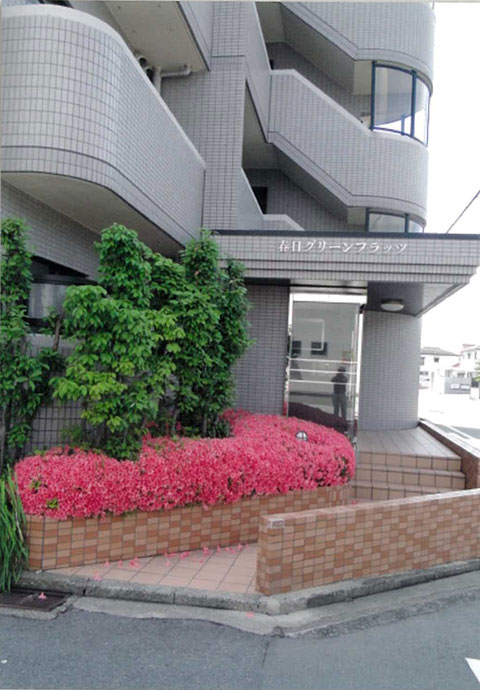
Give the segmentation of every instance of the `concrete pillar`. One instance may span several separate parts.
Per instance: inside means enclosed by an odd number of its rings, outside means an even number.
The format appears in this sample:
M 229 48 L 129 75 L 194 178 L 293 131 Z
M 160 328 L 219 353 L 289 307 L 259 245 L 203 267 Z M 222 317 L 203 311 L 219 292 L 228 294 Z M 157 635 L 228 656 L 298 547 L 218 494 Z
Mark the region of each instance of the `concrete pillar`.
M 366 311 L 364 317 L 359 408 L 359 429 L 364 430 L 386 430 L 414 428 L 418 421 L 419 370 L 421 341 L 421 319 L 412 316 L 372 311 Z
M 210 70 L 196 73 L 181 79 L 171 78 L 162 82 L 162 96 L 178 121 L 207 164 L 204 191 L 203 226 L 212 229 L 238 229 L 240 175 L 242 167 L 243 137 L 246 78 L 245 58 L 248 23 L 248 2 L 215 2 L 214 6 L 213 23 L 213 40 Z

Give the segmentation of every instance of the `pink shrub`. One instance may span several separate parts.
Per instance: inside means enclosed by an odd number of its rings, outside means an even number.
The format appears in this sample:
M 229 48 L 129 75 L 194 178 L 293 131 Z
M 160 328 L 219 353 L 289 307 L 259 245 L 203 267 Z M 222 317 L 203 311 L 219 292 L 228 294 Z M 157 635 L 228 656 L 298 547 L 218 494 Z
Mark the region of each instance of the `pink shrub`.
M 27 457 L 15 466 L 22 501 L 26 514 L 43 515 L 58 519 L 102 516 L 108 513 L 116 515 L 135 510 L 150 511 L 192 504 L 212 505 L 222 502 L 234 502 L 245 496 L 272 494 L 346 483 L 355 473 L 355 456 L 352 446 L 344 436 L 333 430 L 302 420 L 271 415 L 256 415 L 241 411 L 228 411 L 225 415 L 230 421 L 233 435 L 225 439 L 178 439 L 145 437 L 139 460 L 122 462 L 98 453 L 65 447 L 52 449 L 44 454 Z M 301 429 L 308 433 L 308 441 L 298 440 L 294 435 Z

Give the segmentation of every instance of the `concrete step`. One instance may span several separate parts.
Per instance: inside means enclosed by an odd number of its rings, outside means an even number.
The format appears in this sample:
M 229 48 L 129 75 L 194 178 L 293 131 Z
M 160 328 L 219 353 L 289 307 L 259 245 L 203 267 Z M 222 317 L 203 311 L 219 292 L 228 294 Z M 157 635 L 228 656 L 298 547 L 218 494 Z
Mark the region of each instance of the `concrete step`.
M 452 488 L 441 488 L 433 486 L 426 486 L 398 484 L 376 481 L 375 482 L 358 480 L 353 480 L 352 484 L 354 499 L 384 500 L 389 499 L 404 498 L 423 495 L 450 492 Z
M 386 454 L 361 451 L 358 457 L 358 464 L 363 466 L 364 464 L 373 465 L 389 465 L 439 471 L 451 471 L 458 472 L 461 468 L 461 459 L 453 453 L 450 457 L 409 455 L 399 454 Z
M 437 470 L 400 466 L 368 464 L 358 464 L 354 480 L 370 482 L 380 482 L 389 484 L 426 487 L 435 487 L 436 489 L 457 490 L 465 489 L 465 476 L 462 472 L 456 471 Z

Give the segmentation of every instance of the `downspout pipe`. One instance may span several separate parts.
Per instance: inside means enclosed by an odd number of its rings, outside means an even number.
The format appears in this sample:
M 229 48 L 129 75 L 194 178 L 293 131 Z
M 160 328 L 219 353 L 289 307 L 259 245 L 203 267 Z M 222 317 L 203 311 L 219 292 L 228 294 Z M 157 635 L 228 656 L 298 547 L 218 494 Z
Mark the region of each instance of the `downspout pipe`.
M 184 68 L 177 71 L 163 72 L 160 67 L 156 67 L 154 71 L 153 79 L 153 83 L 159 94 L 161 90 L 161 85 L 162 79 L 167 78 L 185 77 L 190 75 L 192 72 L 191 66 L 185 64 Z

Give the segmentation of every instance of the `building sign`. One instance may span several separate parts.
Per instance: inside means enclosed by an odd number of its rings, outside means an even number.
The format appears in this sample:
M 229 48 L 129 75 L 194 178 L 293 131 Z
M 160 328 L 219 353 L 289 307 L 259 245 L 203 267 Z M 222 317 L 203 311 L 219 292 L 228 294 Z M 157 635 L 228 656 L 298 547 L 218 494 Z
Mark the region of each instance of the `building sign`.
M 296 239 L 294 240 L 282 240 L 278 246 L 278 250 L 283 253 L 304 253 L 321 254 L 325 252 L 334 252 L 344 254 L 364 254 L 397 255 L 401 254 L 407 249 L 407 243 L 386 243 L 374 241 L 345 241 L 323 240 L 318 239 L 304 240 Z

